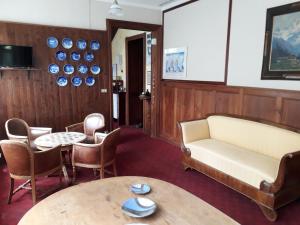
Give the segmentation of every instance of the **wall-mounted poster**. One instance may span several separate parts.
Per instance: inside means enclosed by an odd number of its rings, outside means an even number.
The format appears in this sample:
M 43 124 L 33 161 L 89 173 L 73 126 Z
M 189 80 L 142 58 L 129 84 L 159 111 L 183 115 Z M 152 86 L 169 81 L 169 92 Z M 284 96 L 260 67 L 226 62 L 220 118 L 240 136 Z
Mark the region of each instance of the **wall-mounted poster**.
M 265 39 L 264 59 L 263 62 L 262 79 L 300 79 L 300 4 L 289 4 L 281 6 L 272 8 L 267 10 L 267 19 Z
M 186 63 L 187 55 L 187 49 L 188 48 L 185 47 L 181 48 L 175 48 L 165 49 L 164 52 L 163 76 L 163 79 L 175 79 L 185 78 L 187 73 Z

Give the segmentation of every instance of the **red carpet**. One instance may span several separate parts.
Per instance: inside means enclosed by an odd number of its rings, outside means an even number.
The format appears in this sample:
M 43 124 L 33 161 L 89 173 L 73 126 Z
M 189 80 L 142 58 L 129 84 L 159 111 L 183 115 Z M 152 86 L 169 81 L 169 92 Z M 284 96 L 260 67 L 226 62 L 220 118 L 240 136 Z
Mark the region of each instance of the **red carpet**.
M 279 219 L 274 223 L 268 222 L 265 218 L 256 204 L 247 198 L 209 178 L 195 171 L 184 171 L 180 162 L 181 153 L 179 148 L 162 141 L 150 138 L 137 129 L 125 128 L 122 131 L 122 139 L 118 151 L 117 163 L 118 167 L 118 172 L 120 176 L 132 175 L 152 177 L 167 181 L 181 187 L 197 196 L 225 213 L 243 225 L 266 225 L 270 224 L 277 225 L 300 225 L 300 200 L 297 201 L 279 210 Z M 12 204 L 7 205 L 6 202 L 8 191 L 8 175 L 6 167 L 1 167 L 0 172 L 0 225 L 15 225 L 32 205 L 30 192 L 25 190 L 20 192 L 13 197 Z M 58 178 L 47 178 L 39 181 L 37 185 L 41 193 L 58 183 Z M 78 181 L 82 182 L 94 179 L 92 170 L 81 169 L 78 174 Z

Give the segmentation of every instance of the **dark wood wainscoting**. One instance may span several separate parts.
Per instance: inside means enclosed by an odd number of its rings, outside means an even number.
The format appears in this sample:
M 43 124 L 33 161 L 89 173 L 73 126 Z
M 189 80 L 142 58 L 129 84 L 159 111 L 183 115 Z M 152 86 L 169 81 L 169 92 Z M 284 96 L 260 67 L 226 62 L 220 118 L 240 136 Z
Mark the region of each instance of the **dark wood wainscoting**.
M 110 121 L 109 108 L 109 93 L 101 93 L 100 89 L 108 89 L 107 46 L 107 39 L 106 32 L 100 31 L 35 25 L 12 23 L 0 22 L 0 44 L 5 44 L 29 46 L 33 46 L 33 57 L 34 65 L 38 70 L 28 72 L 24 70 L 12 71 L 3 71 L 0 80 L 0 139 L 5 138 L 4 122 L 9 118 L 16 117 L 22 118 L 32 126 L 47 126 L 51 127 L 56 131 L 62 131 L 66 125 L 82 121 L 87 114 L 97 112 L 104 114 L 107 125 Z M 72 87 L 70 78 L 79 73 L 75 71 L 73 75 L 65 75 L 69 78 L 67 87 L 57 87 L 56 80 L 57 75 L 52 75 L 48 73 L 48 65 L 52 63 L 57 63 L 60 67 L 59 75 L 63 75 L 63 65 L 69 63 L 75 66 L 76 71 L 78 65 L 82 63 L 88 66 L 95 64 L 99 64 L 101 71 L 100 75 L 95 76 L 96 82 L 94 86 L 88 88 L 84 83 L 79 87 Z M 84 52 L 90 51 L 89 44 L 90 40 L 99 40 L 102 48 L 98 51 L 92 51 L 95 55 L 95 59 L 92 63 L 87 63 L 82 60 L 79 62 L 73 62 L 70 58 L 70 53 L 74 51 L 78 51 L 83 59 Z M 58 47 L 54 49 L 47 48 L 46 39 L 51 36 L 57 37 L 60 43 Z M 61 42 L 64 37 L 70 37 L 73 41 L 73 47 L 67 50 L 62 47 Z M 59 63 L 55 58 L 55 53 L 60 50 L 64 50 L 67 54 L 67 60 Z M 79 38 L 88 41 L 87 50 L 78 50 L 76 46 L 76 42 Z M 86 75 L 78 75 L 82 77 L 86 77 Z
M 300 121 L 299 117 L 300 109 L 300 92 L 294 91 L 255 88 L 237 87 L 218 85 L 203 84 L 191 82 L 161 81 L 160 122 L 160 136 L 172 142 L 179 143 L 179 133 L 175 122 L 185 120 L 189 120 L 203 117 L 211 113 L 220 113 L 240 115 L 248 117 L 255 118 L 290 126 L 300 130 Z

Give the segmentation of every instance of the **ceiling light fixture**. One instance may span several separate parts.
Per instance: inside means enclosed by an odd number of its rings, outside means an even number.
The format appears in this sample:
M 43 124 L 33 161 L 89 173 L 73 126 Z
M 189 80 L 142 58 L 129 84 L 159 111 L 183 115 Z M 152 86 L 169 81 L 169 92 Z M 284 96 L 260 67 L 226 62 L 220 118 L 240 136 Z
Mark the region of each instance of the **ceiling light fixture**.
M 109 14 L 116 16 L 123 16 L 123 11 L 120 5 L 119 5 L 117 0 L 114 0 L 112 5 L 111 5 L 109 10 Z

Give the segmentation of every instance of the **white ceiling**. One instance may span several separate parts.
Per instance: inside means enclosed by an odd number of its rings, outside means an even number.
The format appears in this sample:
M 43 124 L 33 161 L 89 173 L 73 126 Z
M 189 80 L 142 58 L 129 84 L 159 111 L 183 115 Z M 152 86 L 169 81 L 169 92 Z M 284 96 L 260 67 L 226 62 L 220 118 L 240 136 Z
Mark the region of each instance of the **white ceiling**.
M 178 5 L 185 2 L 187 2 L 190 0 L 118 0 L 118 1 L 121 6 L 124 5 L 136 6 L 139 7 L 153 9 L 164 10 L 171 7 Z M 111 2 L 112 4 L 113 0 L 96 0 L 98 1 Z

